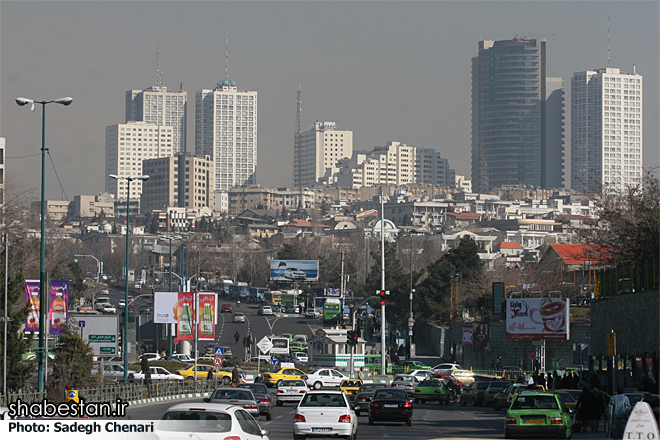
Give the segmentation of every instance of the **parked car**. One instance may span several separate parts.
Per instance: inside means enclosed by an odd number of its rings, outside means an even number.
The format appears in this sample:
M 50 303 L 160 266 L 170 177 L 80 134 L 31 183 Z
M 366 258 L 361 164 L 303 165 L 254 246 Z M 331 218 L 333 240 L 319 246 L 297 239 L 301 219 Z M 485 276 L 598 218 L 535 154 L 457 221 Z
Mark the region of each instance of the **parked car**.
M 163 440 L 171 440 L 185 438 L 205 438 L 210 435 L 214 438 L 238 438 L 246 440 L 268 440 L 269 430 L 261 428 L 251 415 L 241 407 L 227 404 L 190 402 L 172 406 L 165 413 L 154 429 L 154 437 Z
M 246 321 L 246 317 L 244 313 L 240 312 L 235 312 L 233 316 L 233 322 L 238 323 L 245 323 Z
M 204 402 L 213 403 L 223 403 L 240 406 L 256 419 L 259 415 L 259 406 L 251 390 L 247 389 L 233 388 L 218 388 L 212 393 L 210 397 L 202 399 Z
M 369 424 L 372 425 L 377 421 L 398 421 L 405 422 L 407 426 L 412 426 L 413 406 L 408 393 L 401 389 L 396 389 L 390 388 L 388 389 L 381 389 L 376 391 L 369 405 Z
M 109 378 L 117 380 L 123 379 L 124 375 L 124 370 L 123 365 L 110 363 L 103 363 L 103 378 Z M 98 376 L 100 373 L 100 365 L 95 368 L 91 370 L 91 376 Z
M 437 401 L 441 406 L 443 403 L 448 406 L 450 399 L 450 393 L 444 382 L 440 380 L 422 380 L 418 385 L 414 393 L 414 402 L 423 404 L 428 401 Z
M 420 382 L 416 376 L 401 374 L 395 376 L 391 383 L 391 387 L 398 388 L 406 391 L 411 399 L 414 395 L 415 391 Z
M 259 407 L 259 415 L 265 415 L 267 421 L 272 419 L 272 411 L 276 397 L 275 395 L 271 395 L 267 386 L 263 383 L 242 383 L 235 388 L 244 388 L 248 389 L 252 392 Z
M 283 406 L 283 404 L 289 402 L 298 403 L 309 389 L 303 379 L 287 379 L 279 381 L 277 388 L 277 400 L 276 402 L 277 406 Z
M 573 433 L 573 420 L 560 395 L 553 393 L 531 393 L 527 394 L 519 394 L 512 403 L 506 415 L 504 430 L 505 438 L 526 438 L 553 437 L 565 439 L 571 438 Z
M 357 417 L 351 407 L 351 403 L 345 393 L 340 391 L 322 390 L 311 390 L 306 393 L 297 408 L 294 416 L 293 435 L 295 440 L 303 439 L 309 436 L 326 436 L 352 438 L 356 436 L 358 425 Z
M 387 388 L 387 385 L 379 383 L 367 383 L 361 385 L 357 393 L 354 397 L 355 410 L 354 410 L 357 416 L 361 416 L 360 415 L 362 411 L 368 411 L 370 402 L 375 394 L 376 390 Z
M 271 306 L 262 306 L 259 310 L 258 314 L 261 315 L 272 315 L 273 313 Z
M 490 381 L 475 381 L 466 387 L 461 394 L 460 403 L 462 406 L 466 406 L 468 403 L 472 403 L 475 406 L 482 406 L 484 402 L 484 395 L 485 391 L 490 383 Z
M 305 379 L 308 386 L 317 390 L 321 389 L 323 387 L 339 387 L 341 381 L 347 378 L 344 374 L 337 370 L 325 368 L 320 368 L 313 370 L 307 374 Z
M 182 375 L 170 373 L 169 371 L 162 367 L 149 367 L 152 382 L 153 381 L 180 381 L 185 379 Z M 128 375 L 129 381 L 136 383 L 145 380 L 145 374 L 142 370 L 138 372 L 132 372 Z

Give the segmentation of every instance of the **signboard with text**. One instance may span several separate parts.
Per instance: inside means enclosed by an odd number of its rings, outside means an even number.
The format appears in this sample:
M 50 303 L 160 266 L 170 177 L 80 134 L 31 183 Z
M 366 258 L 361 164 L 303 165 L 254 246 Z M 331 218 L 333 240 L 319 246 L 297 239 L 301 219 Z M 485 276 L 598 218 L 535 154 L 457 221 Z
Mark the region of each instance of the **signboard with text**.
M 569 302 L 567 298 L 509 298 L 506 302 L 506 329 L 507 339 L 518 340 L 569 340 Z
M 270 265 L 270 281 L 276 281 L 293 282 L 318 281 L 319 265 L 318 260 L 271 260 Z
M 118 342 L 119 344 L 119 315 L 103 315 L 76 313 L 71 313 L 69 318 L 73 325 L 79 326 L 83 321 L 85 330 L 82 334 L 85 343 L 89 343 L 92 348 L 94 356 L 113 356 L 119 353 Z

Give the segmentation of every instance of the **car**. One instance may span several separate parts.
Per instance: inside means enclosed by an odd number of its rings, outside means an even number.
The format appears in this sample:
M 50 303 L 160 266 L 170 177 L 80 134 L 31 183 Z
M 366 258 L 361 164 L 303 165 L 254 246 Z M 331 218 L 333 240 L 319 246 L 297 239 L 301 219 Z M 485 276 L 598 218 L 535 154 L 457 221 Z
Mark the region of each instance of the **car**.
M 482 406 L 484 402 L 484 395 L 485 391 L 490 383 L 490 381 L 475 381 L 470 384 L 465 388 L 461 394 L 460 403 L 462 406 L 466 406 L 467 404 L 471 403 L 475 406 Z
M 309 389 L 303 379 L 287 379 L 279 381 L 277 388 L 277 406 L 283 406 L 283 404 L 289 402 L 298 403 Z
M 369 403 L 371 401 L 376 390 L 387 388 L 387 385 L 380 383 L 363 383 L 358 390 L 354 397 L 355 412 L 358 417 L 362 411 L 368 411 Z
M 398 388 L 406 391 L 411 398 L 414 396 L 415 390 L 420 382 L 416 376 L 400 374 L 394 377 L 391 383 L 391 387 Z
M 189 356 L 190 355 L 184 354 L 171 354 L 173 355 L 168 358 L 168 360 L 188 363 L 189 362 L 194 362 L 194 359 Z
M 184 369 L 176 371 L 178 374 L 182 376 L 187 380 L 195 380 L 195 371 L 197 375 L 197 379 L 202 380 L 208 379 L 209 372 L 212 372 L 214 380 L 222 380 L 223 384 L 227 385 L 231 383 L 232 378 L 230 372 L 222 371 L 211 365 L 199 365 L 191 365 Z
M 450 370 L 459 370 L 463 368 L 458 364 L 456 363 L 441 363 L 431 368 L 435 371 L 440 372 L 446 372 Z
M 303 371 L 295 368 L 285 368 L 277 367 L 266 373 L 263 374 L 264 383 L 271 386 L 277 386 L 281 380 L 292 379 L 304 379 L 306 375 Z
M 293 435 L 295 440 L 303 439 L 307 437 L 318 436 L 344 437 L 350 439 L 355 438 L 358 427 L 358 419 L 352 408 L 347 395 L 341 391 L 327 390 L 311 390 L 306 393 L 295 411 L 293 429 Z
M 111 303 L 100 303 L 102 304 L 97 304 L 97 310 L 100 310 L 102 313 L 107 314 L 114 314 L 118 311 L 117 310 Z
M 292 357 L 299 362 L 303 364 L 306 364 L 309 360 L 307 353 L 303 351 L 300 351 L 292 353 Z
M 149 367 L 152 382 L 153 381 L 180 381 L 185 379 L 182 375 L 170 373 L 168 370 L 162 367 Z M 129 373 L 128 378 L 132 383 L 137 383 L 145 379 L 145 374 L 142 370 L 138 372 L 133 372 Z
M 428 378 L 434 373 L 430 372 L 433 370 L 423 369 L 412 369 L 400 374 L 415 375 L 420 381 Z
M 560 395 L 553 393 L 525 393 L 517 395 L 506 414 L 504 429 L 505 438 L 526 438 L 553 437 L 564 439 L 571 439 L 573 432 L 573 418 Z
M 472 371 L 459 369 L 455 369 L 457 370 L 452 370 L 449 372 L 455 379 L 464 383 L 464 384 L 468 384 L 474 382 L 475 380 L 475 375 Z
M 153 309 L 153 307 L 149 305 L 142 305 L 139 309 L 139 313 L 142 314 L 147 314 L 152 313 Z
M 207 438 L 257 440 L 269 440 L 269 430 L 261 428 L 258 423 L 249 413 L 239 406 L 216 403 L 209 403 L 189 402 L 175 405 L 169 408 L 162 417 L 160 421 L 155 424 L 153 437 L 162 440 L 171 440 L 185 438 L 191 438 L 202 439 Z
M 501 392 L 496 395 L 497 401 L 494 400 L 493 405 L 496 410 L 499 410 L 501 408 L 508 409 L 513 401 L 517 396 L 518 394 L 525 393 L 530 393 L 546 391 L 544 387 L 540 385 L 530 384 L 520 384 L 516 383 L 506 388 Z M 503 401 L 501 394 L 506 390 L 506 395 Z M 581 393 L 581 390 L 574 390 L 580 393 Z M 566 405 L 569 409 L 570 412 L 570 406 Z
M 293 341 L 293 337 L 294 335 L 290 333 L 282 333 L 279 337 L 288 339 L 290 343 L 291 342 Z
M 289 347 L 290 352 L 303 352 L 307 350 L 307 345 L 301 342 L 290 342 Z
M 289 314 L 299 314 L 300 312 L 300 307 L 298 306 L 291 305 L 286 307 L 286 313 Z
M 293 336 L 293 340 L 290 342 L 296 342 L 304 344 L 306 347 L 308 343 L 308 336 L 305 334 L 296 334 Z
M 408 361 L 400 362 L 397 367 L 402 367 L 407 370 L 416 370 L 425 369 L 429 370 L 433 369 L 431 367 L 426 365 L 419 361 L 409 360 Z
M 437 401 L 441 406 L 443 403 L 448 406 L 450 399 L 450 394 L 448 389 L 442 380 L 434 380 L 431 379 L 427 380 L 422 380 L 415 389 L 414 396 L 414 402 L 423 404 L 427 401 Z
M 241 383 L 243 384 L 238 384 L 236 388 L 246 388 L 251 390 L 259 407 L 259 415 L 265 415 L 267 421 L 272 419 L 272 412 L 276 398 L 273 394 L 272 396 L 266 385 L 262 383 Z
M 273 315 L 273 308 L 272 310 L 271 306 L 263 306 L 259 309 L 258 314 L 261 315 Z
M 363 382 L 359 379 L 345 379 L 341 381 L 339 386 L 340 390 L 344 392 L 351 398 L 351 396 L 356 395 L 359 389 Z
M 465 384 L 450 374 L 446 373 L 431 373 L 429 377 L 431 379 L 437 379 L 445 381 L 446 384 L 452 382 L 461 390 L 464 388 Z
M 285 270 L 283 276 L 288 279 L 295 280 L 305 280 L 306 276 L 305 272 L 301 270 L 296 268 L 291 267 L 286 269 Z
M 211 403 L 222 403 L 240 406 L 256 419 L 259 415 L 259 406 L 251 390 L 228 387 L 228 388 L 216 388 L 209 397 L 203 399 L 204 402 Z
M 494 396 L 508 386 L 513 384 L 511 381 L 492 380 L 489 384 L 487 388 L 484 393 L 484 406 L 490 406 L 493 402 Z
M 230 304 L 223 304 L 221 307 L 221 313 L 232 313 L 232 305 Z
M 246 321 L 246 316 L 244 313 L 240 312 L 235 312 L 233 315 L 233 319 L 232 321 L 236 323 L 245 323 Z
M 389 388 L 387 389 L 380 389 L 376 391 L 369 405 L 369 425 L 374 425 L 375 421 L 400 422 L 405 422 L 407 426 L 412 426 L 413 406 L 408 393 L 404 389 Z
M 317 368 L 306 374 L 306 382 L 309 387 L 318 390 L 324 387 L 339 387 L 341 381 L 348 378 L 344 374 L 335 369 L 323 368 Z
M 140 360 L 143 358 L 141 357 L 146 357 L 149 362 L 153 361 L 157 361 L 162 359 L 160 355 L 157 353 L 144 353 L 140 356 L 139 356 L 138 360 Z
M 320 311 L 318 311 L 312 308 L 308 308 L 305 312 L 305 318 L 314 319 L 320 318 L 322 316 L 321 315 Z
M 123 365 L 111 363 L 103 363 L 103 378 L 108 378 L 117 380 L 122 379 L 123 381 L 124 374 L 124 370 Z M 91 376 L 98 376 L 100 373 L 100 364 L 99 366 L 91 370 Z

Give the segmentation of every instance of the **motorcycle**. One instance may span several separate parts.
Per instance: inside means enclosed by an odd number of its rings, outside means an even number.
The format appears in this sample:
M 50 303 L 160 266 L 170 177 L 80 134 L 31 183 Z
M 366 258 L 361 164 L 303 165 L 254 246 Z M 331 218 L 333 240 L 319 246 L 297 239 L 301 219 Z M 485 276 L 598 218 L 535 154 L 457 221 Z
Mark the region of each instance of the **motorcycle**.
M 240 300 L 236 302 L 236 307 L 239 308 L 240 306 L 240 302 L 241 304 Z

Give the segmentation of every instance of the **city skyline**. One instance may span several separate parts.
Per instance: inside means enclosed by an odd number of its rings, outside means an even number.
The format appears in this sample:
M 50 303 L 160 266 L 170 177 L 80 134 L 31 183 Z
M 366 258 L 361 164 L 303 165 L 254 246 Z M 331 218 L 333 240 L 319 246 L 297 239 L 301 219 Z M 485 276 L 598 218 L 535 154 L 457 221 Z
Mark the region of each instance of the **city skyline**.
M 4 2 L 0 3 L 1 71 L 0 136 L 6 138 L 6 171 L 8 179 L 38 187 L 41 109 L 31 112 L 13 102 L 18 95 L 39 100 L 73 96 L 71 107 L 48 107 L 46 143 L 69 201 L 77 194 L 95 194 L 104 190 L 105 127 L 125 122 L 125 93 L 158 85 L 156 51 L 164 85 L 170 90 L 179 90 L 181 83 L 190 101 L 197 90 L 210 88 L 225 77 L 225 67 L 241 89 L 258 92 L 260 103 L 258 181 L 263 186 L 291 186 L 296 112 L 296 91 L 302 89 L 301 131 L 308 131 L 315 121 L 335 121 L 340 129 L 354 132 L 354 150 L 370 150 L 391 141 L 437 150 L 456 173 L 471 178 L 471 59 L 477 56 L 479 40 L 506 40 L 514 37 L 547 38 L 547 76 L 564 78 L 567 105 L 570 101 L 570 79 L 575 72 L 605 67 L 613 67 L 643 75 L 645 100 L 644 161 L 646 170 L 658 165 L 658 40 L 658 4 L 654 2 L 419 2 L 248 2 Z M 47 164 L 47 199 L 64 199 L 51 164 Z M 570 107 L 565 108 L 565 177 L 570 176 Z M 194 152 L 194 111 L 188 107 L 186 151 Z M 229 40 L 228 64 L 225 57 L 225 35 Z

